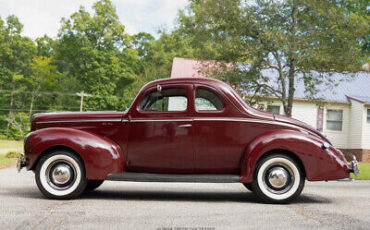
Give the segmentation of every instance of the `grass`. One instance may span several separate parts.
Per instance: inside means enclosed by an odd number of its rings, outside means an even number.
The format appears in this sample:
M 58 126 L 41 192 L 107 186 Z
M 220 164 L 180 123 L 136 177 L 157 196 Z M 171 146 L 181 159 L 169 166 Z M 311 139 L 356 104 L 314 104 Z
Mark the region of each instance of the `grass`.
M 4 155 L 0 155 L 0 169 L 3 168 L 4 168 L 15 163 L 18 160 L 15 158 L 8 158 Z
M 23 141 L 16 141 L 4 140 L 0 140 L 0 155 L 3 155 L 10 151 L 22 152 L 23 146 Z
M 355 177 L 352 173 L 351 175 L 351 178 L 353 178 L 357 180 L 370 180 L 370 163 L 359 163 L 359 172 L 360 170 L 359 176 Z
M 18 152 L 18 153 L 22 152 L 23 148 L 23 141 L 16 141 L 4 140 L 0 140 L 0 169 L 8 166 L 14 164 L 17 160 L 17 158 L 13 156 L 14 157 L 7 157 L 6 154 L 11 151 Z

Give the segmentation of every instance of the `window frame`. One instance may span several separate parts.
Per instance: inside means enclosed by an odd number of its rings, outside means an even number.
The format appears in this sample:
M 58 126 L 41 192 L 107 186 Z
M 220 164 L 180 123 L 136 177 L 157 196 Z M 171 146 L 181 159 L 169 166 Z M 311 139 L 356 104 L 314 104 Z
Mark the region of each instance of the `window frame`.
M 366 118 L 368 119 L 366 121 L 369 125 L 370 123 L 370 108 L 367 108 L 367 112 L 366 116 L 367 114 Z
M 195 113 L 202 114 L 216 114 L 223 113 L 225 110 L 227 106 L 227 104 L 223 96 L 214 88 L 207 85 L 203 85 L 199 84 L 200 85 L 195 85 L 193 92 L 193 106 Z M 223 108 L 220 110 L 199 110 L 197 109 L 195 104 L 196 96 L 196 91 L 199 89 L 204 89 L 209 91 L 215 94 L 221 101 L 223 105 Z
M 185 90 L 186 90 L 187 106 L 185 110 L 179 111 L 156 111 L 144 110 L 140 109 L 140 105 L 145 96 L 157 90 L 157 85 L 149 88 L 144 92 L 142 94 L 140 98 L 138 98 L 136 105 L 136 110 L 139 114 L 154 115 L 184 115 L 184 116 L 188 114 L 191 108 L 191 105 L 190 107 L 192 101 L 190 97 L 191 94 L 189 90 L 189 85 L 179 84 L 162 84 L 158 84 L 162 87 L 162 91 L 166 89 L 173 88 L 181 88 Z
M 343 132 L 343 123 L 344 113 L 343 109 L 326 109 L 325 125 L 325 129 L 328 131 L 333 132 Z M 329 120 L 328 117 L 329 112 L 331 112 L 332 111 L 340 112 L 342 113 L 341 120 Z M 340 130 L 329 129 L 328 126 L 328 121 L 331 122 L 339 122 L 341 123 Z

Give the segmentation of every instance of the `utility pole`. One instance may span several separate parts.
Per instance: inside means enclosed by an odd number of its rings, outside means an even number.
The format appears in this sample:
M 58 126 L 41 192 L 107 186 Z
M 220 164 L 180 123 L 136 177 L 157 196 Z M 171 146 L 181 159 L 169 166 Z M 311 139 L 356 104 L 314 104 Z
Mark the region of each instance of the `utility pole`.
M 76 93 L 76 95 L 80 96 L 81 100 L 80 101 L 80 112 L 84 111 L 83 110 L 83 100 L 86 95 L 86 97 L 91 96 L 89 94 L 85 94 L 84 91 L 79 92 L 81 93 Z

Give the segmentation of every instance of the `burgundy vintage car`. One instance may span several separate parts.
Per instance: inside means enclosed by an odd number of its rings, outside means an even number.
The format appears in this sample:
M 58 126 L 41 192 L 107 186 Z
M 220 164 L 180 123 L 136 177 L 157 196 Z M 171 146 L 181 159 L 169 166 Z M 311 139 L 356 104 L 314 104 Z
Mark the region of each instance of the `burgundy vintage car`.
M 147 84 L 141 90 L 128 111 L 122 112 L 45 113 L 33 116 L 31 132 L 25 138 L 24 153 L 18 163 L 19 170 L 24 167 L 35 172 L 36 183 L 41 192 L 48 198 L 61 199 L 75 198 L 85 191 L 92 190 L 100 186 L 104 180 L 150 182 L 183 182 L 242 183 L 264 201 L 272 203 L 286 203 L 299 196 L 303 189 L 305 181 L 324 181 L 348 178 L 350 173 L 358 174 L 358 167 L 355 158 L 349 166 L 343 154 L 331 144 L 323 134 L 302 122 L 283 116 L 257 110 L 247 105 L 239 95 L 228 85 L 218 80 L 207 78 L 174 78 L 154 81 Z

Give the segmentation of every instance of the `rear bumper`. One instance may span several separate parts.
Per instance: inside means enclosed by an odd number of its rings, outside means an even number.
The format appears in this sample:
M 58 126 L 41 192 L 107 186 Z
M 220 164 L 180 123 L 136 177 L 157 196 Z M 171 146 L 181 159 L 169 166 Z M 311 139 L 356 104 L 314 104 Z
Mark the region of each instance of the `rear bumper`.
M 353 156 L 353 158 L 350 163 L 349 168 L 350 173 L 352 173 L 356 176 L 360 175 L 359 174 L 359 170 L 358 161 L 357 161 L 355 156 Z

